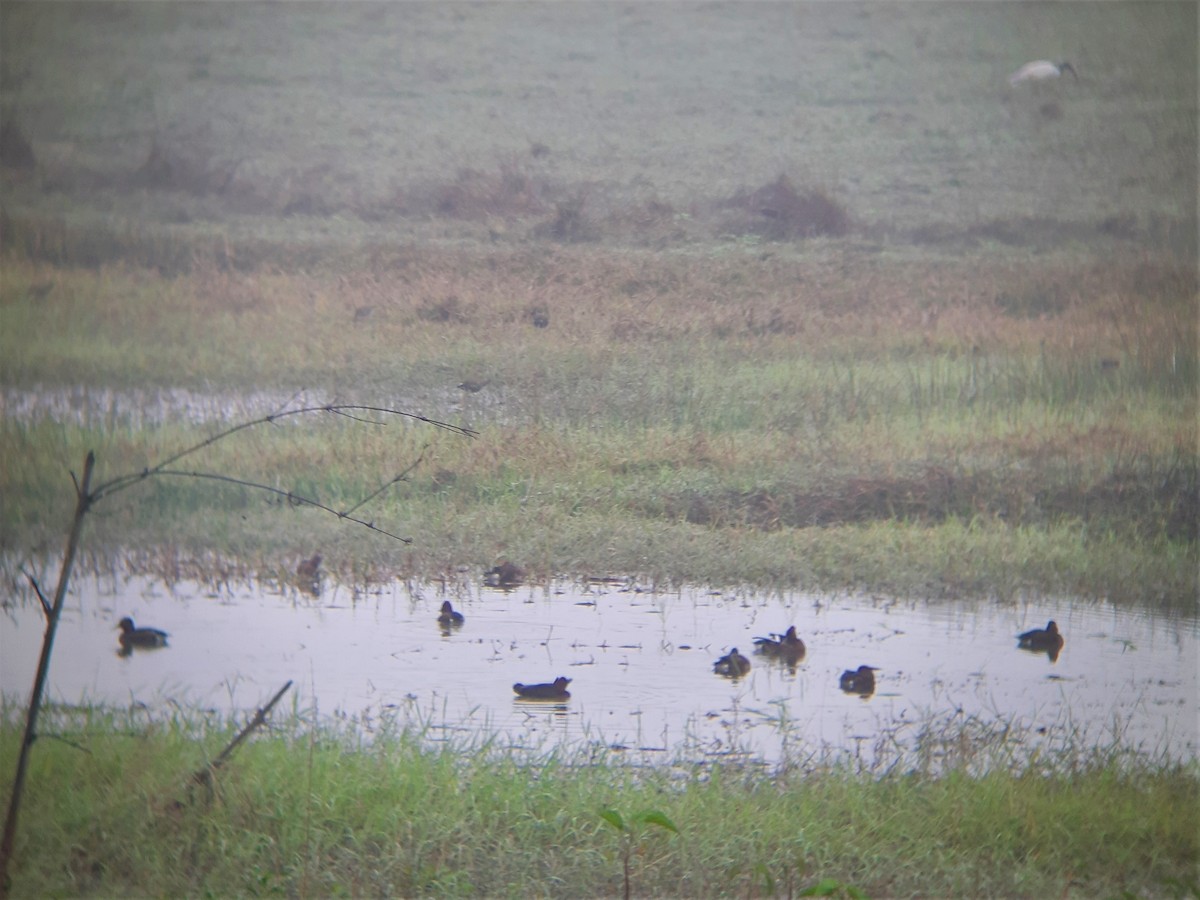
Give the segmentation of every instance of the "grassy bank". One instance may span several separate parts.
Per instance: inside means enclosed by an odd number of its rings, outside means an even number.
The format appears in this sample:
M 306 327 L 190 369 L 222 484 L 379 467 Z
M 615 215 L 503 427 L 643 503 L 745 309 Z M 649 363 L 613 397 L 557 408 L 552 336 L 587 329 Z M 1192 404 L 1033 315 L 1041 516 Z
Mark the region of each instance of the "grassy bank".
M 827 878 L 874 896 L 1182 896 L 1195 889 L 1199 808 L 1196 771 L 1097 750 L 1071 761 L 1046 758 L 981 776 L 857 773 L 843 767 L 819 765 L 779 772 L 772 778 L 723 763 L 643 770 L 551 756 L 523 763 L 501 747 L 425 749 L 416 735 L 390 733 L 363 747 L 360 735 L 310 730 L 295 722 L 242 748 L 211 791 L 188 785 L 188 776 L 219 750 L 232 733 L 179 718 L 148 724 L 141 713 L 52 711 L 33 761 L 16 858 L 14 896 L 144 894 L 201 895 L 453 895 L 595 897 L 621 893 L 623 838 L 599 814 L 615 808 L 627 822 L 644 810 L 662 813 L 679 832 L 644 823 L 631 829 L 631 879 L 635 894 L 646 896 L 790 895 Z M 8 723 L 0 733 L 0 767 L 10 768 L 19 733 Z
M 270 569 L 280 555 L 323 547 L 330 567 L 351 578 L 372 569 L 428 576 L 510 555 L 539 574 L 637 573 L 660 582 L 698 581 L 947 594 L 1034 591 L 1109 597 L 1189 608 L 1196 595 L 1197 514 L 1195 283 L 1193 269 L 1166 256 L 977 256 L 939 260 L 861 256 L 847 269 L 844 247 L 814 253 L 677 255 L 566 249 L 545 253 L 478 248 L 409 250 L 405 263 L 347 275 L 197 272 L 169 280 L 141 269 L 64 270 L 13 258 L 5 280 L 0 345 L 4 382 L 35 406 L 52 406 L 80 385 L 95 385 L 81 409 L 52 423 L 33 415 L 6 416 L 1 425 L 4 544 L 13 549 L 56 546 L 73 500 L 67 473 L 95 448 L 102 478 L 140 469 L 213 433 L 187 424 L 188 409 L 168 392 L 191 388 L 215 415 L 239 422 L 283 402 L 301 384 L 317 396 L 390 406 L 476 429 L 474 440 L 422 426 L 374 425 L 321 415 L 246 432 L 188 459 L 186 467 L 260 481 L 346 509 L 422 456 L 422 465 L 366 508 L 371 520 L 416 540 L 407 546 L 365 537 L 340 522 L 232 487 L 180 480 L 158 481 L 115 499 L 94 539 L 101 550 L 164 540 L 187 551 L 240 555 Z

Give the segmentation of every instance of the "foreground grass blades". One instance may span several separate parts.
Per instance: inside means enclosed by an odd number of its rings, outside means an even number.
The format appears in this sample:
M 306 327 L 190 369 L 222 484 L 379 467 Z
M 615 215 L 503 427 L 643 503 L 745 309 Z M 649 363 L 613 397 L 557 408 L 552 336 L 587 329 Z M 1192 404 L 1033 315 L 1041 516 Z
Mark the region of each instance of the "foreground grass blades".
M 382 734 L 367 746 L 360 735 L 317 730 L 285 717 L 274 737 L 257 738 L 228 763 L 211 791 L 188 785 L 188 776 L 225 743 L 230 732 L 183 718 L 147 723 L 142 713 L 49 710 L 31 772 L 29 801 L 19 837 L 14 896 L 326 894 L 593 897 L 620 894 L 626 861 L 635 893 L 644 896 L 790 894 L 824 883 L 860 891 L 867 896 L 1178 896 L 1194 879 L 1200 821 L 1197 770 L 1096 750 L 974 776 L 864 773 L 817 765 L 773 774 L 719 764 L 640 771 L 604 758 L 526 760 L 495 746 L 425 750 L 418 734 Z M 650 810 L 629 846 L 614 836 L 612 810 Z M 8 716 L 0 734 L 0 765 L 9 768 L 20 735 Z

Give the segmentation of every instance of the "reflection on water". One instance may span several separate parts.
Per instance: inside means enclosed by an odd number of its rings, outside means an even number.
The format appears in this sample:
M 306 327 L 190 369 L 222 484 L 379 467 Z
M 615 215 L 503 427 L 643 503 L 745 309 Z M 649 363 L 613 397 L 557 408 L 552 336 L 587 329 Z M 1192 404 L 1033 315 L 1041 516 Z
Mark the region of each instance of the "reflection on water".
M 385 722 L 415 725 L 433 739 L 466 740 L 494 737 L 502 744 L 540 752 L 562 746 L 611 748 L 642 759 L 740 755 L 780 764 L 842 755 L 871 764 L 953 752 L 948 735 L 939 750 L 937 728 L 959 729 L 984 742 L 1002 733 L 1028 747 L 1122 746 L 1184 759 L 1197 757 L 1197 620 L 1147 616 L 1101 604 L 1044 601 L 1028 608 L 984 602 L 932 605 L 860 597 L 687 590 L 669 594 L 640 593 L 617 584 L 476 588 L 448 593 L 437 587 L 395 583 L 362 594 L 328 581 L 319 597 L 250 584 L 217 588 L 138 577 L 78 577 L 64 611 L 48 685 L 52 701 L 187 706 L 225 711 L 255 709 L 288 679 L 294 679 L 300 707 L 354 722 L 368 735 Z M 0 683 L 11 702 L 26 703 L 44 626 L 38 602 L 11 599 L 0 620 Z M 714 661 L 768 633 L 780 640 L 794 624 L 805 655 L 752 652 L 739 678 L 714 674 Z M 170 633 L 169 647 L 119 656 L 116 623 L 127 615 Z M 1018 635 L 1053 615 L 1066 641 L 1061 649 L 1018 650 Z M 557 678 L 570 678 L 569 699 L 531 700 L 514 695 L 513 684 L 552 686 Z M 450 600 L 465 622 L 447 627 L 438 614 Z

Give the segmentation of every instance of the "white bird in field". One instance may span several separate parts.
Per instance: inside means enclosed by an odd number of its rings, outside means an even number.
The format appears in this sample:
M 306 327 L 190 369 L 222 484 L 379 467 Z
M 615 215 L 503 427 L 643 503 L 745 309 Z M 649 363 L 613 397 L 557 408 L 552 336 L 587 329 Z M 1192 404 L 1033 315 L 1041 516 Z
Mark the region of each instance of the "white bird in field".
M 1027 81 L 1043 81 L 1058 78 L 1066 71 L 1070 71 L 1073 77 L 1078 81 L 1078 76 L 1071 64 L 1066 61 L 1056 63 L 1046 60 L 1039 60 L 1026 63 L 1009 76 L 1009 84 L 1014 86 Z

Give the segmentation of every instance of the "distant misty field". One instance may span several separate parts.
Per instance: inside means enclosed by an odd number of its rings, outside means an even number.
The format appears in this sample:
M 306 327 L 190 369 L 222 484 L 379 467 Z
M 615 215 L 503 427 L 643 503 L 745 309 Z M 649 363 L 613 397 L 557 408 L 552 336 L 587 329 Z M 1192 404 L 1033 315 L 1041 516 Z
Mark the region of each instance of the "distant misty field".
M 340 242 L 387 238 L 606 241 L 664 248 L 779 237 L 780 203 L 752 194 L 785 174 L 799 194 L 816 190 L 847 214 L 841 233 L 872 244 L 942 250 L 981 241 L 1036 247 L 1128 241 L 1195 249 L 1197 6 L 1192 3 L 1035 3 L 632 3 L 74 4 L 6 3 L 0 11 L 0 104 L 33 150 L 38 169 L 6 178 L 4 204 L 9 217 L 58 216 L 69 226 L 158 223 L 172 234 Z M 1070 59 L 1080 78 L 1011 88 L 1005 77 L 1021 63 L 1037 58 Z

